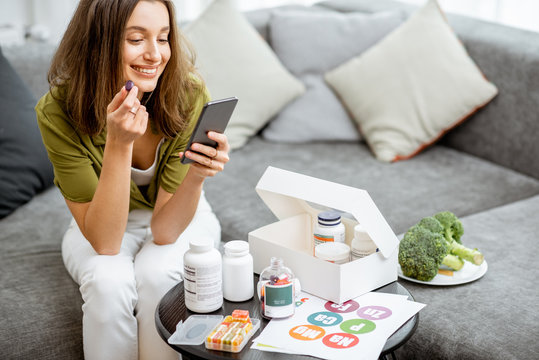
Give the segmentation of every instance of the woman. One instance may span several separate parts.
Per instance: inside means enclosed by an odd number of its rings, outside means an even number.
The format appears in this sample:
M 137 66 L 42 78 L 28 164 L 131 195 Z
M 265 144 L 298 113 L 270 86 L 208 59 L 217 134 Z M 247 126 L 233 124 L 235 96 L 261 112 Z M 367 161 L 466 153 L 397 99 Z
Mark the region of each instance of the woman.
M 83 336 L 84 354 L 87 359 L 165 359 L 178 357 L 157 334 L 154 322 L 154 312 L 159 299 L 181 279 L 183 253 L 187 250 L 190 237 L 206 237 L 217 244 L 220 239 L 220 226 L 202 192 L 204 179 L 221 171 L 228 160 L 229 145 L 225 135 L 211 132 L 207 135 L 218 143 L 217 149 L 196 143 L 185 156 L 195 161 L 191 166 L 181 164 L 180 159 L 203 105 L 209 98 L 202 81 L 198 77 L 177 27 L 172 2 L 165 0 L 81 0 L 53 59 L 49 75 L 50 90 L 36 106 L 40 130 L 55 172 L 55 183 L 59 188 L 74 219 L 63 239 L 62 254 L 66 268 L 79 285 L 83 300 Z M 135 84 L 129 91 L 123 86 L 129 79 Z

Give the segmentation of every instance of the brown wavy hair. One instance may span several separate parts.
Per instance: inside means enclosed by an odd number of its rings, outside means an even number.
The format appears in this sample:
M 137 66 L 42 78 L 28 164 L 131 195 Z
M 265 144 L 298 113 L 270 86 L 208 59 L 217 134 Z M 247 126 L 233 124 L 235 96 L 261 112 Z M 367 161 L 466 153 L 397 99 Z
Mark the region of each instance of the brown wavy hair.
M 89 135 L 100 134 L 106 126 L 107 106 L 124 83 L 122 68 L 122 56 L 126 24 L 134 9 L 139 1 L 160 1 L 168 8 L 170 28 L 168 38 L 171 51 L 171 56 L 151 96 L 142 99 L 158 131 L 168 138 L 173 138 L 184 129 L 194 106 L 194 99 L 204 90 L 204 85 L 194 66 L 195 55 L 190 45 L 180 32 L 176 24 L 174 4 L 169 0 L 81 0 L 52 60 L 48 76 L 50 89 L 57 87 L 65 89 L 65 99 L 55 99 L 63 102 L 66 110 L 80 131 Z

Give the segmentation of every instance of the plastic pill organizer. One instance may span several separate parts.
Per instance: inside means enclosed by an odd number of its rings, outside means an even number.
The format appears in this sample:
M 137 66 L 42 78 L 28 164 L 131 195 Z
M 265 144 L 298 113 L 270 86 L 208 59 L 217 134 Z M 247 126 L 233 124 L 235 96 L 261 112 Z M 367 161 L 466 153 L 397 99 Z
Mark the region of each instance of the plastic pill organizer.
M 260 327 L 260 319 L 250 319 L 248 310 L 234 310 L 232 314 L 225 317 L 223 321 L 223 315 L 192 315 L 184 322 L 180 321 L 177 326 L 175 331 L 168 340 L 169 344 L 178 345 L 200 345 L 205 341 L 205 345 L 207 349 L 217 350 L 229 352 L 240 352 L 252 336 Z
M 231 352 L 240 352 L 251 337 L 260 327 L 260 319 L 250 319 L 248 310 L 234 310 L 231 315 L 225 317 L 223 321 L 212 329 L 210 333 L 206 338 L 205 347 L 209 349 Z

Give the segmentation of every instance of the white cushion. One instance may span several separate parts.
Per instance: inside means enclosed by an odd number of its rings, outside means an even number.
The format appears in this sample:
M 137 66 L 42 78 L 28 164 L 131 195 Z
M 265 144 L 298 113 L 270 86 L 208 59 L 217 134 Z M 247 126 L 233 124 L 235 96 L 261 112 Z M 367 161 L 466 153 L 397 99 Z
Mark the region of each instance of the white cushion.
M 233 149 L 241 147 L 289 102 L 305 91 L 304 85 L 287 71 L 268 45 L 254 28 L 236 8 L 231 0 L 215 0 L 204 12 L 201 16 L 186 27 L 185 34 L 194 46 L 196 53 L 196 65 L 205 81 L 213 100 L 233 96 L 238 97 L 239 101 L 225 133 Z
M 413 15 L 402 25 L 370 49 L 326 74 L 325 79 L 341 98 L 357 122 L 361 133 L 378 159 L 384 161 L 395 161 L 409 158 L 415 155 L 490 101 L 497 93 L 497 88 L 485 78 L 448 24 L 436 1 L 432 0 Z

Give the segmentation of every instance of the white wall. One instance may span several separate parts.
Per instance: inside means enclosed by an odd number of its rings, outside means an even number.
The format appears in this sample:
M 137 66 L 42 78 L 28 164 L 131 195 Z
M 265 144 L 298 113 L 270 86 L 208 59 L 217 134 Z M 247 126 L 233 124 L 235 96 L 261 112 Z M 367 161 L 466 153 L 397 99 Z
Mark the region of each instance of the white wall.
M 26 21 L 26 12 L 27 0 L 0 0 L 0 24 L 8 24 L 22 21 Z
M 45 40 L 56 44 L 61 38 L 78 3 L 78 0 L 0 0 L 0 45 L 6 46 L 22 44 L 25 32 L 31 31 L 34 39 Z M 180 21 L 191 20 L 195 18 L 210 4 L 212 0 L 173 0 L 177 10 Z M 264 7 L 268 7 L 290 3 L 299 4 L 310 4 L 317 0 L 234 0 L 241 10 L 249 10 Z
M 24 40 L 24 27 L 29 21 L 27 13 L 27 0 L 0 0 L 0 45 L 7 45 L 19 43 Z
M 29 10 L 32 14 L 33 22 L 31 23 L 42 27 L 44 32 L 47 28 L 49 32 L 48 38 L 53 42 L 56 42 L 60 40 L 78 4 L 78 0 L 25 0 L 30 3 Z M 41 29 L 37 29 L 38 33 Z M 39 34 L 34 35 L 38 36 Z
M 54 43 L 59 41 L 76 7 L 78 0 L 0 0 L 0 45 L 5 46 L 23 43 L 25 31 L 31 30 L 34 39 L 44 40 Z M 444 11 L 469 15 L 492 21 L 496 21 L 512 26 L 539 31 L 539 0 L 439 0 L 441 6 Z M 180 21 L 191 20 L 197 17 L 212 0 L 173 0 L 177 9 Z M 241 10 L 249 10 L 286 4 L 312 4 L 318 0 L 234 0 Z M 399 0 L 407 3 L 423 4 L 427 0 Z
M 453 13 L 471 16 L 490 21 L 501 23 L 510 26 L 535 31 L 539 31 L 539 0 L 438 0 L 441 7 L 445 12 Z M 402 2 L 412 3 L 420 5 L 425 3 L 427 0 L 398 0 Z

